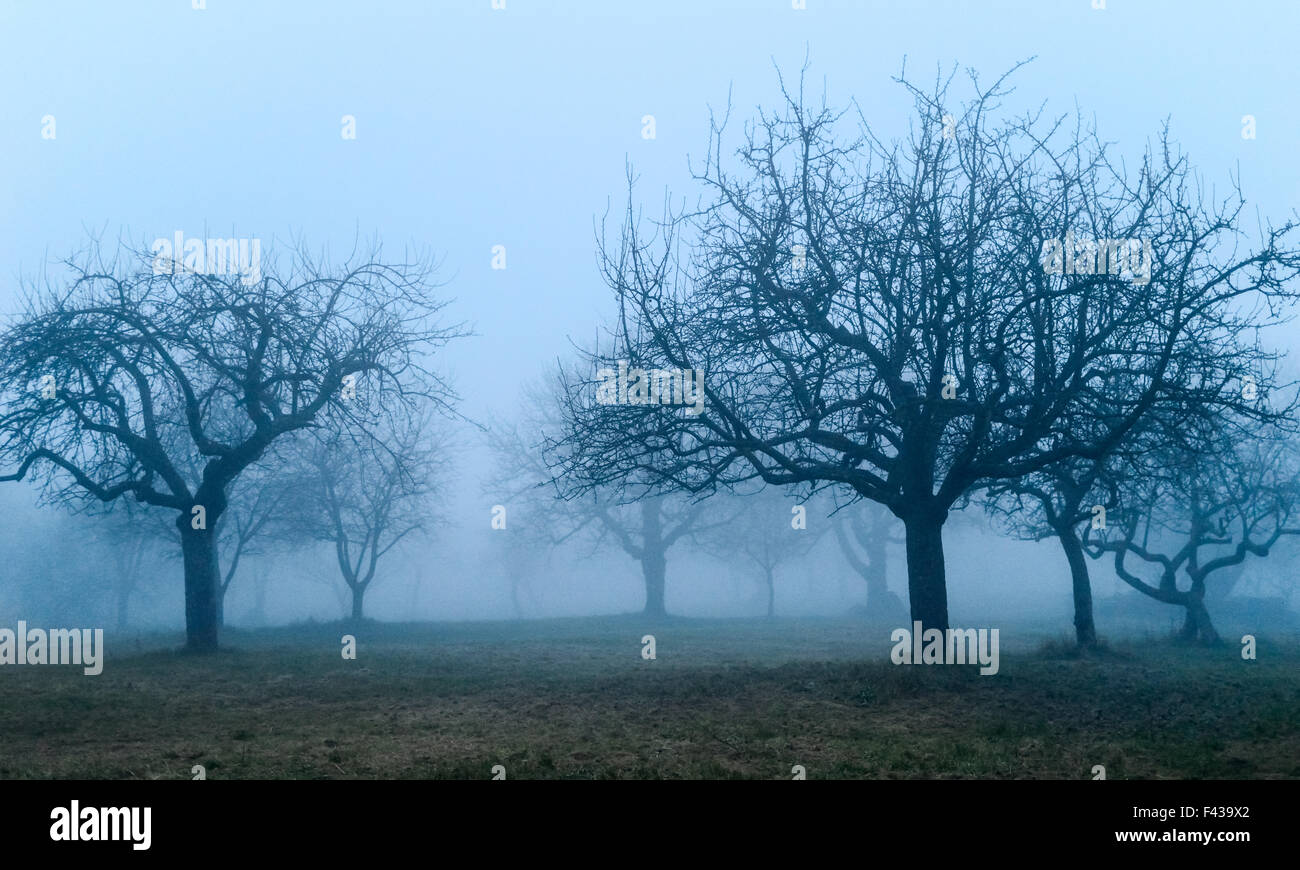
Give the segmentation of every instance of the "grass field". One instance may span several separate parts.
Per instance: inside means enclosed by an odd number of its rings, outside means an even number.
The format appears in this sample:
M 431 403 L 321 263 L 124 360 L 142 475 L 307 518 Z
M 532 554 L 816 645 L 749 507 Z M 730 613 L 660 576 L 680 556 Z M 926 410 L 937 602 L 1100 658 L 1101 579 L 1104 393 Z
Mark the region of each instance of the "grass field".
M 1300 778 L 1300 642 L 1261 638 L 1258 661 L 1242 661 L 1238 645 L 1192 649 L 1158 638 L 1114 644 L 1104 658 L 1075 659 L 1066 644 L 1010 643 L 1004 628 L 999 674 L 982 678 L 975 667 L 895 666 L 889 660 L 888 631 L 847 620 L 673 620 L 655 625 L 636 617 L 505 623 L 317 625 L 224 634 L 229 649 L 210 658 L 176 654 L 179 636 L 107 640 L 109 655 L 102 675 L 87 677 L 76 667 L 5 667 L 0 675 L 0 778 L 190 778 L 192 765 L 204 765 L 207 778 L 491 778 L 493 765 L 504 765 L 508 778 L 790 778 L 793 765 L 803 765 L 809 778 L 1091 778 L 1093 765 L 1105 765 L 1107 778 Z M 343 660 L 339 638 L 350 631 L 359 639 L 357 660 Z M 656 635 L 657 659 L 643 661 L 640 641 L 645 632 Z

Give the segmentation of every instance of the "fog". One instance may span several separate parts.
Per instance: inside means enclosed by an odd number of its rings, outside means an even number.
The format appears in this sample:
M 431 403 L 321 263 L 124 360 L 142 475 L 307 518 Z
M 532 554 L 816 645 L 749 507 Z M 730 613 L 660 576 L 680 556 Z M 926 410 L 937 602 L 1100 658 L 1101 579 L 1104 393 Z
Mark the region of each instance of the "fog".
M 610 535 L 577 534 L 560 545 L 527 544 L 528 570 L 519 570 L 492 524 L 494 459 L 487 443 L 496 423 L 520 419 L 527 389 L 597 340 L 618 309 L 596 266 L 596 239 L 603 218 L 624 208 L 628 167 L 637 175 L 637 201 L 648 212 L 701 195 L 689 172 L 707 152 L 711 112 L 747 118 L 780 100 L 780 79 L 807 65 L 808 88 L 843 106 L 853 101 L 885 137 L 906 134 L 911 99 L 891 78 L 905 69 L 923 83 L 959 64 L 992 79 L 1026 58 L 1008 105 L 1082 111 L 1124 155 L 1135 156 L 1167 120 L 1208 187 L 1222 191 L 1238 175 L 1254 217 L 1287 218 L 1300 178 L 1294 155 L 1300 120 L 1292 109 L 1295 8 L 1166 2 L 1046 5 L 1008 2 L 978 7 L 809 1 L 806 11 L 782 2 L 524 3 L 312 4 L 207 3 L 9 4 L 0 13 L 0 153 L 1 306 L 15 317 L 24 285 L 93 237 L 148 245 L 154 238 L 230 236 L 345 255 L 361 240 L 378 239 L 387 253 L 428 252 L 438 261 L 434 277 L 450 304 L 441 318 L 473 332 L 439 350 L 434 364 L 460 398 L 440 437 L 450 457 L 428 509 L 439 521 L 385 556 L 365 600 L 366 616 L 380 621 L 525 619 L 638 612 L 646 597 L 641 568 Z M 131 590 L 121 626 L 114 570 L 122 547 L 96 516 L 74 515 L 23 482 L 2 484 L 0 620 L 102 625 L 123 632 L 179 631 L 186 624 L 179 549 L 158 544 L 128 568 Z M 949 605 L 955 624 L 1024 617 L 1050 633 L 1069 634 L 1072 609 L 1069 568 L 1054 541 L 1021 541 L 995 528 L 977 504 L 957 514 L 945 531 Z M 351 607 L 330 546 L 316 543 L 245 554 L 225 600 L 225 623 L 236 628 L 339 620 Z M 736 556 L 685 538 L 667 556 L 667 610 L 687 617 L 755 617 L 768 609 L 762 575 Z M 866 602 L 866 589 L 830 533 L 830 511 L 819 501 L 808 511 L 809 552 L 776 568 L 773 598 L 777 617 L 845 615 Z M 905 603 L 909 597 L 903 547 L 888 545 L 887 587 Z M 1099 561 L 1092 578 L 1098 608 L 1130 591 Z M 1277 595 L 1267 571 L 1254 565 L 1241 594 Z M 1144 602 L 1145 625 L 1167 628 L 1180 609 Z M 1268 332 L 1274 345 L 1290 351 L 1297 333 L 1290 325 Z M 1257 118 L 1258 137 L 1243 139 L 1243 115 Z M 345 115 L 354 118 L 355 138 L 340 137 Z M 725 515 L 726 505 L 706 504 L 703 517 Z M 57 123 L 57 136 L 41 136 L 46 115 Z M 506 268 L 492 267 L 501 245 Z
M 522 801 L 429 803 L 429 792 L 339 800 L 338 791 L 156 787 L 136 780 L 1164 780 L 1165 786 L 1006 789 L 973 802 L 934 785 L 924 803 L 877 785 L 868 839 L 929 858 L 976 843 L 1006 851 L 1144 842 L 1263 844 L 1289 814 L 1240 780 L 1300 779 L 1300 235 L 1295 4 L 1170 0 L 44 0 L 0 5 L 0 780 L 33 780 L 5 810 L 7 840 L 194 855 L 279 846 L 297 856 L 429 843 L 431 824 L 530 849 L 562 828 L 627 826 L 627 801 Z M 731 858 L 737 841 L 697 824 Z

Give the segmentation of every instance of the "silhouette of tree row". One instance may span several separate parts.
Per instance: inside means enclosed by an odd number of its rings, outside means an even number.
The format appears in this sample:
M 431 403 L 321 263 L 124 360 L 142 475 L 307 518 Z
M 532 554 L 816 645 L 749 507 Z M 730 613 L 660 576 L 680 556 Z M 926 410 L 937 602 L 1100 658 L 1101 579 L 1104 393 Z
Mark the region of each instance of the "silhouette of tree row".
M 130 499 L 174 516 L 184 571 L 187 648 L 211 652 L 218 644 L 221 599 L 248 536 L 267 516 L 255 507 L 227 522 L 232 487 L 280 450 L 301 449 L 309 436 L 325 443 L 341 437 L 372 450 L 373 461 L 401 456 L 401 450 L 384 449 L 408 421 L 432 410 L 449 411 L 455 398 L 449 386 L 430 369 L 431 354 L 461 333 L 436 321 L 444 303 L 435 298 L 429 262 L 386 262 L 377 246 L 334 266 L 300 248 L 262 265 L 260 278 L 154 269 L 152 255 L 124 247 L 107 253 L 96 243 L 65 262 L 66 278 L 44 278 L 28 287 L 25 309 L 0 337 L 0 454 L 1 480 L 34 479 L 50 498 L 76 505 Z M 230 572 L 223 581 L 219 566 L 219 533 L 229 526 L 234 537 Z M 369 584 L 377 549 L 384 548 L 383 530 L 371 529 L 361 587 Z M 335 471 L 365 474 L 370 466 L 348 458 Z
M 697 206 L 668 208 L 656 222 L 641 218 L 630 174 L 628 205 L 614 237 L 599 238 L 599 261 L 619 308 L 606 340 L 584 350 L 580 367 L 562 372 L 563 429 L 546 443 L 555 479 L 569 495 L 614 489 L 628 499 L 666 491 L 702 495 L 756 481 L 809 493 L 822 489 L 883 505 L 904 525 L 911 617 L 927 628 L 949 628 L 943 530 L 951 509 L 988 489 L 1038 500 L 1074 571 L 1080 642 L 1095 639 L 1078 529 L 1096 504 L 1138 501 L 1126 478 L 1121 492 L 1109 492 L 1097 467 L 1186 420 L 1213 421 L 1232 415 L 1265 426 L 1289 418 L 1291 404 L 1243 400 L 1243 383 L 1274 398 L 1283 393 L 1273 356 L 1256 342 L 1261 330 L 1281 320 L 1300 263 L 1291 222 L 1247 233 L 1245 201 L 1235 184 L 1218 197 L 1206 188 L 1164 128 L 1131 166 L 1077 116 L 1050 117 L 1043 109 L 1013 114 L 1010 72 L 987 87 L 971 72 L 969 96 L 958 103 L 950 75 L 923 89 L 900 77 L 915 109 L 904 138 L 888 139 L 857 109 L 838 111 L 784 85 L 778 111 L 759 111 L 730 150 L 728 118 L 714 123 L 707 153 L 693 175 L 702 193 Z M 704 371 L 705 410 L 628 395 L 600 396 L 601 372 L 621 362 L 640 369 Z

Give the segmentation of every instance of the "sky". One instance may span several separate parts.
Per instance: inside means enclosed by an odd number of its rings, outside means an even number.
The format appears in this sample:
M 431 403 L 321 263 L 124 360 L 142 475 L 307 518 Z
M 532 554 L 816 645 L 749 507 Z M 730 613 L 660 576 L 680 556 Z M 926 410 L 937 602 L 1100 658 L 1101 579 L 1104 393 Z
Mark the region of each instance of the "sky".
M 1036 0 L 1024 2 L 878 2 L 762 0 L 504 0 L 450 0 L 343 2 L 201 0 L 142 0 L 121 3 L 4 0 L 0 4 L 0 314 L 15 311 L 19 280 L 84 243 L 88 233 L 146 241 L 175 234 L 303 241 L 345 253 L 357 237 L 379 237 L 391 253 L 413 248 L 436 255 L 450 305 L 446 318 L 471 326 L 474 336 L 450 345 L 442 359 L 470 418 L 509 417 L 518 409 L 520 388 L 599 333 L 613 303 L 597 272 L 594 239 L 602 214 L 625 204 L 627 166 L 639 175 L 638 197 L 653 213 L 666 195 L 692 196 L 689 161 L 707 146 L 710 114 L 730 104 L 738 121 L 779 99 L 777 69 L 792 77 L 807 58 L 808 79 L 840 106 L 855 99 L 873 125 L 892 134 L 905 129 L 908 103 L 893 77 L 905 66 L 923 82 L 955 65 L 975 68 L 988 81 L 1021 60 L 1035 59 L 1014 78 L 1018 98 L 1060 114 L 1080 108 L 1124 153 L 1136 153 L 1165 120 L 1208 184 L 1221 191 L 1235 171 L 1258 213 L 1278 221 L 1291 215 L 1299 188 L 1300 113 L 1295 112 L 1300 5 L 1286 2 L 1160 2 L 1149 0 Z M 459 491 L 468 528 L 487 524 L 488 508 L 472 479 L 482 459 L 474 453 Z M 506 247 L 506 269 L 491 268 L 495 245 Z M 1255 139 L 1242 138 L 1245 115 L 1254 116 Z M 344 115 L 355 118 L 355 138 L 343 138 Z M 643 137 L 646 115 L 654 116 L 655 138 Z

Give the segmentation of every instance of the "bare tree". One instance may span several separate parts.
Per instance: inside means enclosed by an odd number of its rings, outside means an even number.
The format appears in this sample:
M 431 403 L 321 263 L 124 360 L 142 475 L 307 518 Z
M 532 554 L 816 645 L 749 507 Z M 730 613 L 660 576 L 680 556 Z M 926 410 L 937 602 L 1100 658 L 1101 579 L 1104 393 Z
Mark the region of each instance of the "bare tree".
M 985 492 L 985 507 L 1011 532 L 1029 540 L 1056 539 L 1063 548 L 1071 574 L 1077 647 L 1086 651 L 1098 646 L 1090 578 L 1081 529 L 1105 530 L 1108 515 L 1118 507 L 1123 492 L 1143 492 L 1147 479 L 1161 479 L 1166 469 L 1153 464 L 1153 456 L 1179 467 L 1191 455 L 1202 455 L 1213 446 L 1230 451 L 1221 438 L 1189 440 L 1188 435 L 1231 427 L 1253 440 L 1256 432 L 1290 424 L 1297 402 L 1261 401 L 1260 395 L 1280 396 L 1287 385 L 1278 382 L 1279 355 L 1252 343 L 1224 342 L 1226 324 L 1212 324 L 1188 334 L 1179 353 L 1165 370 L 1163 396 L 1121 441 L 1110 440 L 1105 452 L 1064 457 L 1020 477 L 994 481 Z M 1109 420 L 1122 412 L 1111 399 L 1132 392 L 1133 385 L 1121 386 L 1130 373 L 1112 370 L 1087 402 L 1077 405 L 1061 421 L 1074 431 L 1104 432 Z
M 1201 430 L 1178 450 L 1168 448 L 1149 456 L 1143 474 L 1133 476 L 1124 494 L 1117 528 L 1097 531 L 1085 525 L 1083 545 L 1094 559 L 1112 554 L 1115 573 L 1130 587 L 1158 601 L 1184 607 L 1183 640 L 1216 643 L 1220 638 L 1205 604 L 1207 581 L 1217 573 L 1230 572 L 1249 556 L 1266 557 L 1282 537 L 1300 535 L 1300 457 L 1293 443 L 1277 435 L 1233 428 L 1216 432 Z M 1187 588 L 1179 588 L 1178 576 L 1186 576 Z
M 491 528 L 485 542 L 505 576 L 516 619 L 523 616 L 520 594 L 558 546 L 580 534 L 584 527 L 581 513 L 557 501 L 553 488 L 547 486 L 548 474 L 537 443 L 543 430 L 555 420 L 547 415 L 556 406 L 548 397 L 544 386 L 535 384 L 524 387 L 519 419 L 495 418 L 488 423 L 483 436 L 492 463 L 483 484 L 483 495 L 492 502 Z
M 642 493 L 640 498 L 627 498 L 615 487 L 589 489 L 579 494 L 566 493 L 542 450 L 566 425 L 561 392 L 564 381 L 562 374 L 551 383 L 526 390 L 522 420 L 513 424 L 498 422 L 490 428 L 489 444 L 497 463 L 488 485 L 489 493 L 533 520 L 524 527 L 531 529 L 534 541 L 554 547 L 572 540 L 586 542 L 595 549 L 612 542 L 640 565 L 645 589 L 644 615 L 653 618 L 666 617 L 667 560 L 670 549 L 682 539 L 691 539 L 725 523 L 728 517 L 717 515 L 716 506 L 678 494 Z
M 525 525 L 523 529 L 516 527 L 490 530 L 484 546 L 491 552 L 509 589 L 511 607 L 516 620 L 525 616 L 524 599 L 526 595 L 536 607 L 538 595 L 534 582 L 545 566 L 551 553 L 551 548 L 536 536 L 529 534 L 529 526 Z
M 332 545 L 342 579 L 351 593 L 351 620 L 362 620 L 364 596 L 376 579 L 380 559 L 415 532 L 431 532 L 439 520 L 433 498 L 441 489 L 450 464 L 447 449 L 435 433 L 430 416 L 398 420 L 394 429 L 361 439 L 348 432 L 331 432 L 304 445 L 302 470 L 292 513 L 304 532 Z
M 294 480 L 272 449 L 260 460 L 247 468 L 231 485 L 227 494 L 227 506 L 216 522 L 216 543 L 218 555 L 226 561 L 218 564 L 219 579 L 215 594 L 218 626 L 225 626 L 225 606 L 229 590 L 245 557 L 267 555 L 306 541 L 297 525 L 284 521 L 283 508 L 292 501 Z M 127 554 L 117 557 L 118 565 L 124 560 L 135 566 L 143 555 L 142 541 L 170 548 L 173 555 L 181 551 L 182 539 L 174 522 L 162 511 L 123 499 L 109 503 L 108 523 L 103 531 L 113 539 L 129 543 Z M 189 470 L 190 479 L 198 479 L 202 474 L 196 465 Z M 125 510 L 113 510 L 117 505 L 125 505 Z M 118 573 L 129 570 L 123 566 Z
M 432 297 L 430 263 L 385 263 L 378 245 L 335 267 L 298 249 L 283 266 L 270 256 L 258 276 L 205 274 L 160 266 L 149 253 L 121 249 L 110 259 L 94 244 L 82 255 L 67 260 L 67 281 L 44 280 L 30 288 L 26 310 L 0 339 L 0 462 L 13 468 L 0 481 L 34 477 L 55 497 L 110 502 L 125 496 L 175 512 L 185 569 L 187 648 L 207 652 L 218 647 L 218 589 L 221 584 L 216 529 L 229 504 L 230 486 L 280 440 L 313 427 L 371 430 L 380 420 L 405 414 L 422 399 L 443 405 L 454 399 L 449 388 L 427 368 L 429 354 L 460 333 L 433 322 L 442 305 Z
M 839 511 L 832 518 L 833 529 L 841 552 L 851 567 L 865 583 L 867 588 L 867 615 L 876 623 L 900 625 L 907 617 L 907 609 L 897 595 L 888 589 L 887 578 L 890 545 L 899 546 L 905 544 L 905 538 L 894 533 L 898 520 L 881 506 L 868 502 L 858 502 Z
M 754 569 L 762 583 L 766 598 L 766 617 L 775 618 L 775 583 L 778 569 L 807 556 L 826 531 L 828 523 L 824 517 L 807 517 L 809 506 L 800 504 L 775 488 L 765 488 L 751 495 L 738 496 L 730 507 L 728 521 L 711 526 L 699 539 L 705 550 L 731 563 L 738 556 Z M 723 498 L 715 497 L 714 505 Z
M 1081 525 L 1094 523 L 1103 529 L 1108 512 L 1116 510 L 1116 497 L 1112 487 L 1113 479 L 1104 475 L 1105 462 L 1075 457 L 1021 478 L 1000 482 L 989 490 L 986 507 L 1004 529 L 1023 539 L 1037 541 L 1054 538 L 1061 544 L 1071 574 L 1076 646 L 1085 651 L 1096 649 L 1098 642 L 1092 600 L 1092 586 L 1080 529 Z
M 696 175 L 707 197 L 697 209 L 671 210 L 648 230 L 630 200 L 616 244 L 601 240 L 602 269 L 621 306 L 610 345 L 588 350 L 591 371 L 565 385 L 573 428 L 556 441 L 567 485 L 575 491 L 648 478 L 655 486 L 701 492 L 754 480 L 780 486 L 828 487 L 887 506 L 904 524 L 912 619 L 942 630 L 949 625 L 942 532 L 952 506 L 989 483 L 1017 478 L 1074 457 L 1100 458 L 1124 440 L 1142 419 L 1170 398 L 1169 372 L 1176 365 L 1201 369 L 1203 401 L 1214 402 L 1238 367 L 1245 336 L 1274 317 L 1262 300 L 1289 292 L 1300 258 L 1288 245 L 1294 226 L 1264 227 L 1253 249 L 1238 225 L 1245 205 L 1238 191 L 1211 203 L 1165 130 L 1131 170 L 1078 118 L 1010 117 L 999 106 L 1011 93 L 1006 76 L 985 87 L 972 72 L 972 97 L 955 106 L 945 79 L 926 91 L 899 79 L 914 99 L 915 117 L 903 142 L 887 143 L 861 116 L 833 110 L 783 88 L 784 107 L 747 125 L 733 163 L 722 156 L 727 121 L 715 126 L 707 158 Z M 640 401 L 630 390 L 620 403 L 599 403 L 594 380 L 620 357 L 642 370 L 704 372 L 702 412 Z M 1071 425 L 1105 392 L 1105 410 L 1083 428 Z

